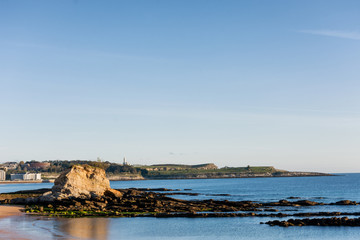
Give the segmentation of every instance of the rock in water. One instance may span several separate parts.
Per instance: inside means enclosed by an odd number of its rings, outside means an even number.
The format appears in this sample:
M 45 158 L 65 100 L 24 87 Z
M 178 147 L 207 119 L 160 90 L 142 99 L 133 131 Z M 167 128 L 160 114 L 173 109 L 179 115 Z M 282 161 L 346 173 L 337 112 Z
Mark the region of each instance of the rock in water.
M 106 177 L 105 170 L 87 165 L 74 165 L 69 169 L 61 174 L 55 181 L 52 190 L 52 196 L 57 199 L 62 199 L 71 197 L 78 198 L 87 198 L 99 196 L 103 195 L 106 190 L 111 190 L 109 181 Z

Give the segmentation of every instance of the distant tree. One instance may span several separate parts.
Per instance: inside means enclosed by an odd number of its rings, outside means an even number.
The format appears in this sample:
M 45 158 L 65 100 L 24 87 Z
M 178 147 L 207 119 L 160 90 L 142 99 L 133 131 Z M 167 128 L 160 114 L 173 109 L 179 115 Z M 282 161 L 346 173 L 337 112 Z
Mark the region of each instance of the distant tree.
M 148 170 L 144 169 L 140 169 L 141 173 L 141 175 L 145 176 L 150 172 Z
M 131 166 L 126 165 L 124 166 L 116 164 L 111 164 L 106 168 L 106 172 L 111 173 L 117 174 L 122 172 L 133 173 L 133 174 L 138 173 L 138 170 L 135 168 Z

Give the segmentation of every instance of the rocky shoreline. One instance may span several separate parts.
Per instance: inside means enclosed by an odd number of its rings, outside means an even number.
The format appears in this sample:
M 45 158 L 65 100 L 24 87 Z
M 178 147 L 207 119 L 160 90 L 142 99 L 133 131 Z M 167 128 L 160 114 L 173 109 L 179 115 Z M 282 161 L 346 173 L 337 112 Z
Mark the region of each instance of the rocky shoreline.
M 355 227 L 356 226 L 360 226 L 360 218 L 352 218 L 344 217 L 340 218 L 335 217 L 331 218 L 316 218 L 308 219 L 310 218 L 300 219 L 290 219 L 286 221 L 277 221 L 279 220 L 265 222 L 269 225 L 271 226 L 275 226 L 275 225 L 283 227 L 298 226 L 351 226 Z
M 199 218 L 210 217 L 272 217 L 276 218 L 293 217 L 338 216 L 360 216 L 360 212 L 313 212 L 289 213 L 284 207 L 292 208 L 298 210 L 305 207 L 324 205 L 337 205 L 341 206 L 360 205 L 356 201 L 344 200 L 331 203 L 316 202 L 292 197 L 274 202 L 234 201 L 209 199 L 203 200 L 185 200 L 168 197 L 174 195 L 182 195 L 199 196 L 190 189 L 167 189 L 163 188 L 151 189 L 147 188 L 135 189 L 111 189 L 104 170 L 88 166 L 75 166 L 62 174 L 56 180 L 53 189 L 42 189 L 0 194 L 0 204 L 24 205 L 26 214 L 41 215 L 55 217 L 156 217 L 160 218 L 179 217 Z M 289 220 L 281 222 L 277 220 L 266 222 L 266 224 L 284 226 L 298 226 L 297 222 L 293 223 Z M 333 225 L 343 224 L 354 226 L 358 226 L 359 221 L 338 220 L 338 218 L 329 218 L 337 222 Z M 311 221 L 304 221 L 300 226 L 316 224 Z M 208 196 L 230 196 L 227 194 L 212 194 Z M 326 222 L 327 226 L 334 226 Z
M 34 190 L 0 194 L 0 202 L 6 204 L 25 205 L 25 212 L 29 214 L 62 217 L 156 217 L 160 218 L 179 217 L 197 218 L 212 217 L 271 217 L 282 218 L 289 217 L 342 216 L 360 216 L 360 212 L 306 212 L 289 214 L 278 209 L 278 207 L 295 207 L 297 208 L 322 205 L 336 205 L 340 206 L 360 205 L 356 201 L 344 200 L 332 203 L 326 203 L 303 200 L 292 201 L 284 200 L 273 202 L 233 201 L 224 200 L 222 201 L 210 199 L 206 200 L 193 200 L 189 201 L 171 198 L 167 196 L 180 189 L 161 189 L 116 189 L 122 194 L 117 196 L 110 192 L 108 192 L 101 197 L 79 198 L 74 197 L 65 199 L 48 201 L 40 197 L 51 189 Z M 290 222 L 274 220 L 265 223 L 272 226 L 276 225 L 281 226 L 299 226 L 301 225 Z M 314 224 L 314 223 L 305 221 L 301 226 Z M 179 194 L 186 194 L 186 192 L 180 192 Z M 165 193 L 154 192 L 160 191 Z

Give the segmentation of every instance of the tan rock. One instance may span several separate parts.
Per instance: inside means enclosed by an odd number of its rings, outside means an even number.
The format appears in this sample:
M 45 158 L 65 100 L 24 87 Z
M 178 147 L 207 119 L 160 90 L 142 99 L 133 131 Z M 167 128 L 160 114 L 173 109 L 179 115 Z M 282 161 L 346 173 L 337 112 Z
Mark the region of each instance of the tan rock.
M 104 193 L 104 195 L 112 198 L 121 198 L 123 195 L 123 193 L 117 190 L 113 189 L 107 189 Z
M 72 197 L 80 198 L 79 197 L 87 198 L 97 196 L 102 196 L 106 190 L 110 190 L 110 182 L 106 177 L 105 170 L 98 168 L 86 165 L 74 165 L 69 169 L 61 174 L 55 181 L 52 190 L 52 194 L 55 198 L 60 199 Z

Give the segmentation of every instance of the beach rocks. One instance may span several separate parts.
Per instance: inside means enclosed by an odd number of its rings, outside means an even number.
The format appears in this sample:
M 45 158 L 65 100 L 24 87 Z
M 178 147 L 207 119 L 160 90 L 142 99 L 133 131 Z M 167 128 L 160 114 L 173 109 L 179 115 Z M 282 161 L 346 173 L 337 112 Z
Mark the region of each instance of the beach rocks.
M 333 217 L 331 218 L 316 218 L 308 219 L 310 218 L 300 219 L 290 219 L 286 221 L 278 221 L 280 220 L 270 221 L 269 221 L 265 223 L 271 226 L 280 226 L 284 227 L 295 226 L 343 226 L 360 226 L 360 218 L 353 218 L 343 217 L 341 218 Z
M 296 197 L 293 196 L 289 197 L 287 198 L 289 199 L 300 199 L 300 197 Z
M 277 220 L 268 222 L 269 225 L 290 226 L 303 226 L 307 225 L 326 226 L 356 226 L 357 222 L 352 220 L 347 221 L 346 218 L 340 218 L 340 216 L 360 216 L 360 212 L 314 212 L 284 213 L 294 206 L 298 209 L 302 208 L 307 209 L 311 206 L 322 204 L 308 201 L 300 201 L 292 202 L 285 200 L 280 200 L 271 204 L 258 202 L 244 201 L 215 200 L 213 199 L 189 201 L 167 197 L 168 192 L 158 192 L 142 191 L 138 189 L 106 189 L 102 195 L 92 195 L 85 199 L 83 194 L 78 197 L 70 196 L 67 198 L 55 198 L 52 194 L 51 189 L 40 189 L 42 190 L 25 191 L 10 193 L 0 194 L 0 202 L 24 205 L 27 205 L 25 211 L 30 214 L 39 214 L 49 216 L 82 217 L 89 217 L 93 216 L 106 217 L 162 217 L 166 218 L 171 217 L 198 217 L 202 218 L 211 217 L 272 217 L 276 218 L 291 217 L 330 217 L 335 216 L 338 218 L 325 218 L 330 220 L 324 220 L 317 225 L 318 222 L 314 222 L 304 219 L 299 219 L 284 221 Z M 325 205 L 338 204 L 352 204 L 355 202 L 345 200 Z M 46 198 L 53 201 L 45 201 Z M 285 208 L 282 206 L 291 206 Z
M 335 203 L 330 204 L 332 205 L 357 205 L 359 204 L 355 201 L 346 200 L 342 200 Z
M 55 181 L 54 185 L 51 190 L 46 192 L 41 196 L 35 199 L 31 200 L 31 202 L 49 202 L 60 201 L 66 199 L 85 199 L 98 198 L 104 196 L 114 198 L 122 198 L 122 192 L 110 188 L 110 181 L 106 178 L 105 171 L 102 169 L 85 165 L 74 165 L 69 169 L 61 174 Z M 26 203 L 30 203 L 27 198 Z
M 53 196 L 57 199 L 70 198 L 68 197 L 83 198 L 88 198 L 94 196 L 99 196 L 103 195 L 105 191 L 111 189 L 109 180 L 106 177 L 105 170 L 98 168 L 93 167 L 86 165 L 74 165 L 69 169 L 61 174 L 55 181 L 54 185 L 52 189 L 52 194 L 48 196 Z
M 111 189 L 107 189 L 106 191 L 105 189 L 104 195 L 111 198 L 121 198 L 123 195 L 123 193 L 117 190 Z
M 323 203 L 320 203 L 307 200 L 298 200 L 300 201 L 296 201 L 292 203 L 295 204 L 302 206 L 312 206 L 319 205 L 323 205 Z
M 28 204 L 27 212 L 45 215 L 60 216 L 66 216 L 69 214 L 73 214 L 78 217 L 89 216 L 154 216 L 161 213 L 169 217 L 174 217 L 178 216 L 185 217 L 234 217 L 257 216 L 253 211 L 261 211 L 260 204 L 248 201 L 238 202 L 231 201 L 199 200 L 189 201 L 167 197 L 165 193 L 159 193 L 129 189 L 121 189 L 117 190 L 111 189 L 107 189 L 103 195 L 89 198 L 77 197 L 79 198 L 72 197 L 60 199 L 54 199 L 51 203 L 43 201 L 39 201 L 33 204 Z M 38 210 L 40 206 L 46 206 L 42 211 Z M 247 213 L 234 214 L 240 211 L 247 211 Z M 179 213 L 184 213 L 181 215 L 176 215 Z M 211 212 L 214 214 L 207 214 Z
M 292 207 L 307 206 L 324 205 L 323 203 L 315 202 L 307 200 L 290 201 L 286 200 L 282 199 L 284 200 L 278 200 L 280 201 L 276 202 L 265 203 L 264 206 L 294 206 Z

